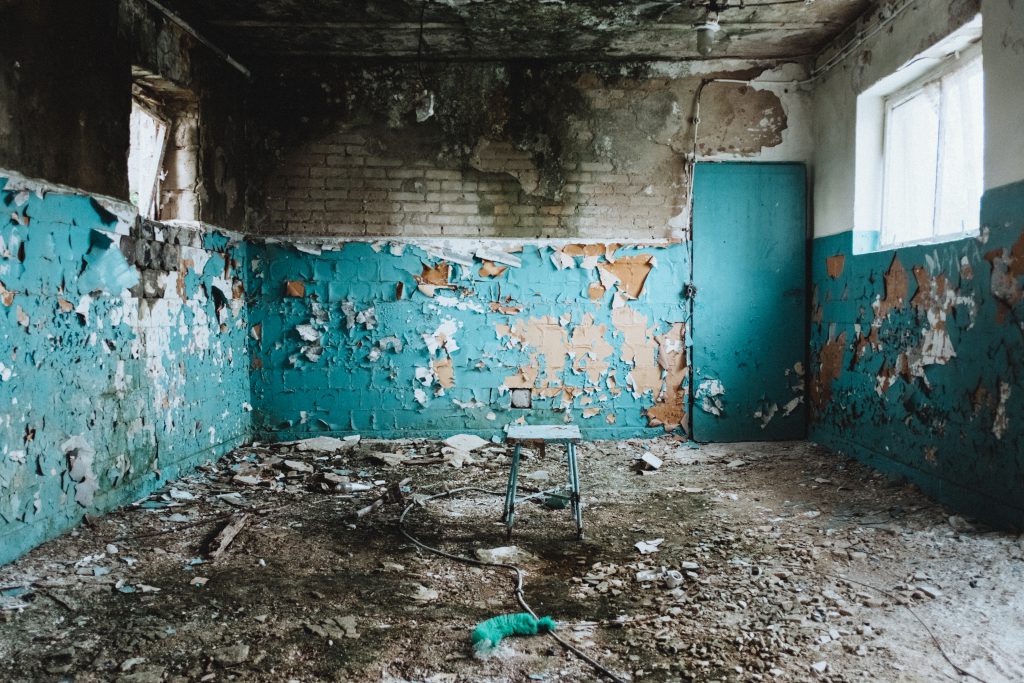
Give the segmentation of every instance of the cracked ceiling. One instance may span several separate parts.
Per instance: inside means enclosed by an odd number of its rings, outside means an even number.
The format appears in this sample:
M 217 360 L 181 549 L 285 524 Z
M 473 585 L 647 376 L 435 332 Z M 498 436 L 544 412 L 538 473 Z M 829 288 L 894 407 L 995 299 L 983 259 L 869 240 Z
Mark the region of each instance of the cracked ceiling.
M 163 0 L 168 6 L 227 48 L 234 55 L 254 61 L 273 61 L 294 58 L 331 58 L 410 59 L 416 57 L 422 9 L 425 60 L 460 60 L 527 59 L 574 60 L 699 59 L 693 26 L 705 16 L 704 6 L 685 2 L 608 0 L 427 0 L 422 4 L 415 0 Z M 736 0 L 719 14 L 721 26 L 713 56 L 719 58 L 765 59 L 802 57 L 814 54 L 873 3 L 868 0 L 754 0 L 741 5 Z

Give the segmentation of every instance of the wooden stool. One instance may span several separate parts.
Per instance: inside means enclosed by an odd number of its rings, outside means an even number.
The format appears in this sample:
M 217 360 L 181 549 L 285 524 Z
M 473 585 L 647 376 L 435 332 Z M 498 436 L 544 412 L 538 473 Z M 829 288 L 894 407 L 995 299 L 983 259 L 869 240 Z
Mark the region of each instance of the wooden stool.
M 570 499 L 576 526 L 576 535 L 578 540 L 583 539 L 579 476 L 576 455 L 576 444 L 582 440 L 579 428 L 574 425 L 515 425 L 508 428 L 506 436 L 506 443 L 515 444 L 506 492 L 503 519 L 507 525 L 506 537 L 511 538 L 514 521 L 517 487 L 521 450 L 523 443 L 537 446 L 543 455 L 547 444 L 564 444 L 567 450 Z

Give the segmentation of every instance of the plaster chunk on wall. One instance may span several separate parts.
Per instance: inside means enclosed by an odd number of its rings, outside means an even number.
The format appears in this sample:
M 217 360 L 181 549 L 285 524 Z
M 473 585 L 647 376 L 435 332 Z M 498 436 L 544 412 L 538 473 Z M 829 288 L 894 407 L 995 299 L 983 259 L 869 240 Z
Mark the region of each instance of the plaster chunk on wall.
M 95 451 L 82 435 L 74 435 L 61 444 L 61 448 L 68 462 L 69 476 L 76 484 L 75 501 L 84 507 L 92 507 L 94 500 L 94 495 L 98 488 L 98 483 L 92 468 L 95 455 Z
M 698 404 L 704 412 L 717 416 L 721 416 L 725 410 L 724 403 L 721 397 L 725 395 L 726 391 L 724 386 L 720 380 L 716 378 L 710 378 L 702 381 L 698 386 L 695 394 Z
M 456 285 L 450 284 L 451 264 L 444 262 L 440 262 L 434 266 L 424 265 L 420 276 L 414 276 L 420 292 L 429 297 L 434 297 L 437 289 L 454 289 Z
M 585 371 L 589 384 L 597 384 L 609 368 L 609 360 L 614 352 L 614 348 L 606 341 L 605 336 L 607 329 L 605 325 L 595 325 L 594 316 L 588 313 L 584 315 L 582 323 L 575 326 L 572 331 L 570 342 L 574 355 L 573 362 L 573 370 L 579 374 Z
M 621 347 L 621 360 L 632 366 L 627 376 L 626 381 L 634 397 L 638 398 L 647 392 L 655 396 L 660 393 L 662 380 L 662 370 L 656 359 L 658 348 L 652 332 L 647 325 L 647 317 L 627 305 L 612 311 L 612 323 L 623 336 Z
M 653 406 L 646 409 L 645 414 L 651 427 L 661 426 L 666 431 L 672 431 L 676 429 L 685 429 L 687 423 L 686 404 L 687 391 L 683 384 L 687 381 L 688 370 L 685 346 L 686 324 L 681 322 L 676 322 L 663 334 L 655 337 L 658 347 L 657 363 L 664 372 L 664 385 Z
M 884 276 L 885 284 L 885 298 L 878 297 L 872 305 L 875 319 L 880 320 L 886 318 L 891 310 L 903 308 L 908 294 L 908 277 L 905 269 L 899 259 L 898 254 L 895 254 L 889 268 Z
M 433 333 L 425 334 L 421 335 L 429 352 L 433 356 L 442 348 L 450 354 L 459 349 L 455 339 L 455 335 L 462 324 L 452 318 L 447 318 L 437 327 Z
M 997 300 L 997 321 L 1001 324 L 1005 321 L 1006 315 L 1018 304 L 1024 299 L 1024 289 L 1019 279 L 1024 276 L 1024 231 L 1011 248 L 994 250 L 987 253 L 984 257 L 991 263 L 991 292 Z
M 507 269 L 509 267 L 505 265 L 498 265 L 492 261 L 484 260 L 482 265 L 478 272 L 481 277 L 488 277 L 493 278 L 501 276 Z
M 842 275 L 845 264 L 845 255 L 841 254 L 837 254 L 826 258 L 826 268 L 828 276 L 832 279 L 837 279 Z
M 442 389 L 450 389 L 455 387 L 455 376 L 453 364 L 451 358 L 445 358 L 432 362 L 432 368 L 438 384 Z
M 606 289 L 610 289 L 611 280 L 606 280 L 608 274 L 615 278 L 615 284 L 621 293 L 630 299 L 637 299 L 642 292 L 647 278 L 656 263 L 655 256 L 646 254 L 632 256 L 620 257 L 613 263 L 598 264 L 599 273 L 605 273 L 601 278 L 601 285 Z
M 495 326 L 499 337 L 507 337 L 516 345 L 534 350 L 530 353 L 531 365 L 537 367 L 540 363 L 540 356 L 544 356 L 544 365 L 545 373 L 544 386 L 562 386 L 562 374 L 567 364 L 569 341 L 568 334 L 558 319 L 553 316 L 544 316 L 524 321 L 515 321 L 512 326 L 501 324 Z M 504 385 L 509 388 L 528 388 L 521 385 L 514 386 L 508 382 L 518 382 L 523 375 L 521 367 L 518 372 L 506 378 Z
M 847 336 L 845 330 L 835 339 L 830 332 L 829 339 L 820 350 L 820 370 L 811 380 L 811 395 L 812 405 L 818 410 L 822 412 L 831 401 L 833 393 L 833 382 L 839 378 L 842 368 L 842 361 L 847 342 Z

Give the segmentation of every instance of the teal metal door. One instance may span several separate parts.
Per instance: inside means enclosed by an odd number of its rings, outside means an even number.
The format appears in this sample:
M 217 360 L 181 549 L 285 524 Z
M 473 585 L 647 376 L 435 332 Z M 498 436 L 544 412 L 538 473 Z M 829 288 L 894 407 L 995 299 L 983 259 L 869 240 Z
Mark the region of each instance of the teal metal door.
M 805 167 L 798 163 L 699 163 L 695 169 L 693 220 L 693 264 L 695 284 L 693 323 L 693 380 L 692 435 L 699 442 L 802 439 L 806 434 L 805 370 L 807 319 L 806 315 L 807 247 Z

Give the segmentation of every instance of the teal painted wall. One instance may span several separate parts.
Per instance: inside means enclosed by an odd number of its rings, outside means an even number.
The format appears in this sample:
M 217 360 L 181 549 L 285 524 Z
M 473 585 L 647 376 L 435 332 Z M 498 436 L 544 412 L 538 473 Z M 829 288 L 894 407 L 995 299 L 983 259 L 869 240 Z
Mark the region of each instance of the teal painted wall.
M 415 246 L 350 242 L 316 256 L 282 244 L 250 244 L 251 311 L 256 421 L 259 437 L 288 439 L 316 434 L 360 434 L 373 437 L 442 436 L 468 431 L 488 438 L 500 435 L 504 426 L 528 413 L 510 408 L 510 395 L 502 390 L 523 368 L 534 397 L 529 422 L 573 421 L 589 439 L 664 434 L 663 427 L 649 426 L 648 411 L 666 423 L 685 405 L 685 327 L 689 309 L 681 294 L 689 272 L 686 244 L 619 248 L 613 256 L 620 265 L 631 256 L 641 265 L 650 258 L 653 264 L 638 298 L 612 306 L 619 286 L 611 286 L 595 301 L 589 297 L 607 260 L 603 254 L 584 267 L 584 256 L 568 257 L 573 267 L 556 268 L 552 247 L 523 245 L 521 267 L 511 267 L 495 278 L 480 275 L 481 259 L 468 266 L 451 263 L 451 289 L 439 289 L 432 298 L 417 289 L 416 275 L 443 262 Z M 430 374 L 433 363 L 451 360 L 455 385 L 447 388 Z M 303 282 L 303 296 L 284 295 L 287 281 Z M 360 322 L 359 314 L 372 308 L 374 322 Z
M 75 525 L 85 513 L 97 514 L 133 500 L 245 441 L 251 428 L 246 311 L 240 275 L 245 248 L 222 235 L 120 220 L 87 195 L 17 191 L 0 177 L 2 216 L 0 223 L 0 564 Z
M 849 233 L 815 239 L 813 244 L 811 354 L 812 439 L 860 459 L 884 471 L 907 477 L 939 501 L 998 526 L 1024 529 L 1024 326 L 1024 181 L 986 192 L 981 206 L 982 237 L 854 256 Z M 828 272 L 828 258 L 832 257 L 833 275 Z

